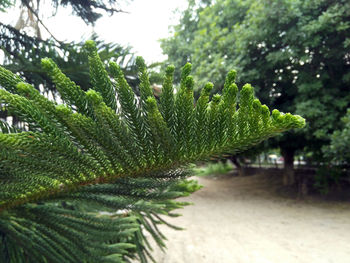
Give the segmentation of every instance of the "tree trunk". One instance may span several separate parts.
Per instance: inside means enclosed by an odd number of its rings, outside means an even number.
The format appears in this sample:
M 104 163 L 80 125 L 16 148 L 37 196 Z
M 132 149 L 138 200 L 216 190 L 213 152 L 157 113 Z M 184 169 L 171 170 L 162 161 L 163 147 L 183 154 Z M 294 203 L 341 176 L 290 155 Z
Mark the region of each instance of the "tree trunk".
M 283 183 L 285 186 L 290 185 L 294 185 L 295 183 L 294 163 L 294 150 L 292 149 L 282 149 L 282 153 L 284 160 L 284 168 L 283 179 Z
M 298 177 L 298 192 L 299 190 L 298 196 L 299 198 L 303 198 L 308 195 L 308 180 L 307 176 L 306 176 L 302 174 Z
M 238 171 L 238 175 L 240 176 L 244 176 L 245 175 L 244 168 L 240 163 L 238 160 L 239 159 L 235 156 L 230 156 L 229 158 L 236 167 Z
M 6 118 L 8 115 L 7 111 L 0 111 L 0 118 L 5 119 L 6 119 Z

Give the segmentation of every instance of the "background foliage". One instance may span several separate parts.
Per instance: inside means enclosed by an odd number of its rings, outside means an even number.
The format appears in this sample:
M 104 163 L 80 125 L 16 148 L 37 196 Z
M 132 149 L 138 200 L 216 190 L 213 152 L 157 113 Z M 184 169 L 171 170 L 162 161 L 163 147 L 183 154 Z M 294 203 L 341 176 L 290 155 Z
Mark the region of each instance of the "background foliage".
M 272 1 L 266 0 L 251 0 L 247 1 L 233 0 L 219 1 L 189 1 L 189 8 L 183 12 L 180 24 L 173 27 L 174 34 L 171 38 L 162 40 L 163 52 L 168 55 L 168 63 L 181 64 L 183 58 L 194 63 L 194 76 L 201 84 L 197 88 L 201 87 L 208 77 L 218 83 L 214 90 L 221 90 L 223 86 L 223 68 L 236 68 L 239 74 L 238 83 L 244 80 L 256 86 L 256 94 L 262 102 L 285 111 L 297 112 L 307 118 L 308 124 L 304 130 L 286 134 L 271 142 L 271 146 L 280 148 L 287 166 L 293 167 L 294 154 L 298 151 L 302 151 L 314 161 L 320 162 L 326 159 L 321 149 L 330 145 L 332 133 L 341 127 L 340 119 L 344 116 L 350 105 L 350 69 L 349 45 L 350 25 L 350 1 L 311 0 L 313 1 L 283 0 Z

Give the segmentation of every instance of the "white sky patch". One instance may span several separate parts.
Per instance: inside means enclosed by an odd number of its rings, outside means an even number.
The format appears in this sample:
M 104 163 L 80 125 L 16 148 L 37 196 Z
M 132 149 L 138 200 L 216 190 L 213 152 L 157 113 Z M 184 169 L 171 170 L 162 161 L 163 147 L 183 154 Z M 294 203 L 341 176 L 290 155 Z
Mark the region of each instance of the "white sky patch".
M 131 13 L 127 14 L 120 13 L 113 17 L 100 19 L 95 26 L 95 31 L 106 40 L 111 42 L 115 42 L 127 45 L 128 44 L 132 46 L 137 53 L 145 58 L 149 62 L 154 62 L 166 59 L 160 47 L 159 39 L 169 37 L 169 26 L 178 23 L 180 17 L 179 14 L 174 14 L 173 11 L 177 8 L 184 10 L 187 6 L 187 0 L 135 0 L 125 9 Z
M 95 27 L 88 26 L 79 18 L 71 14 L 71 10 L 67 8 L 59 8 L 57 15 L 49 18 L 44 17 L 43 21 L 55 37 L 60 40 L 73 41 L 79 41 L 83 39 L 87 39 L 94 31 L 102 39 L 108 42 L 118 43 L 124 46 L 130 45 L 136 54 L 143 56 L 148 63 L 156 62 L 165 60 L 166 56 L 162 54 L 159 39 L 170 37 L 169 26 L 179 23 L 180 13 L 173 13 L 177 9 L 181 11 L 186 9 L 188 0 L 135 0 L 127 4 L 121 4 L 121 8 L 129 13 L 116 13 L 111 17 L 106 15 L 97 21 Z M 18 7 L 11 9 L 7 14 L 0 12 L 0 21 L 6 24 L 14 25 L 18 19 L 20 13 Z M 40 14 L 49 14 L 51 12 L 46 12 L 50 7 L 41 6 Z M 48 38 L 48 34 L 42 29 L 42 35 Z

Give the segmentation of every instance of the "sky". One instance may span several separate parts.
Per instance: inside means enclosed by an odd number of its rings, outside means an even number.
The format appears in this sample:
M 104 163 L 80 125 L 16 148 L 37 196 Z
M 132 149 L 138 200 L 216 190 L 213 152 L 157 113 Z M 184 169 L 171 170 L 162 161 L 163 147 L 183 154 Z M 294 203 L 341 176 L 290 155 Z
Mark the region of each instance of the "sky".
M 95 27 L 88 26 L 79 18 L 71 14 L 69 9 L 60 8 L 56 16 L 43 19 L 44 23 L 58 40 L 77 41 L 88 38 L 94 32 L 103 39 L 108 42 L 112 42 L 121 44 L 125 46 L 130 45 L 135 53 L 144 57 L 147 63 L 157 62 L 167 59 L 162 53 L 160 46 L 159 39 L 169 37 L 169 26 L 177 24 L 179 20 L 180 16 L 179 12 L 174 12 L 176 9 L 183 10 L 187 8 L 187 0 L 134 0 L 126 4 L 121 3 L 121 8 L 129 13 L 116 13 L 111 17 L 106 15 L 97 21 Z M 6 24 L 15 25 L 20 13 L 18 7 L 11 9 L 7 14 L 0 13 L 0 21 Z M 46 13 L 44 7 L 42 7 L 40 13 Z M 47 35 L 44 29 L 42 29 L 43 36 Z

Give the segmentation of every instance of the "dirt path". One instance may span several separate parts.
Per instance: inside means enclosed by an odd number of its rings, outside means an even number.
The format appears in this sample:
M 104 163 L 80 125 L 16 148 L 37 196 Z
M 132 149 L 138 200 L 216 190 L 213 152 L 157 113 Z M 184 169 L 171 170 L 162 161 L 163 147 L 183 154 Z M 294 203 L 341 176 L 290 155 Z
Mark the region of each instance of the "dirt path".
M 301 262 L 310 263 L 350 263 L 350 202 L 325 202 L 312 200 L 300 201 L 291 198 L 283 197 L 275 192 L 276 186 L 267 176 L 261 176 L 206 178 L 198 178 L 199 182 L 205 187 L 190 197 L 183 200 L 194 202 L 194 206 L 189 206 L 180 212 L 184 216 L 167 221 L 187 229 L 183 231 L 176 231 L 166 227 L 162 228 L 168 239 L 167 245 L 168 249 L 166 254 L 159 251 L 154 252 L 155 259 L 160 263 L 237 263 L 297 263 Z

